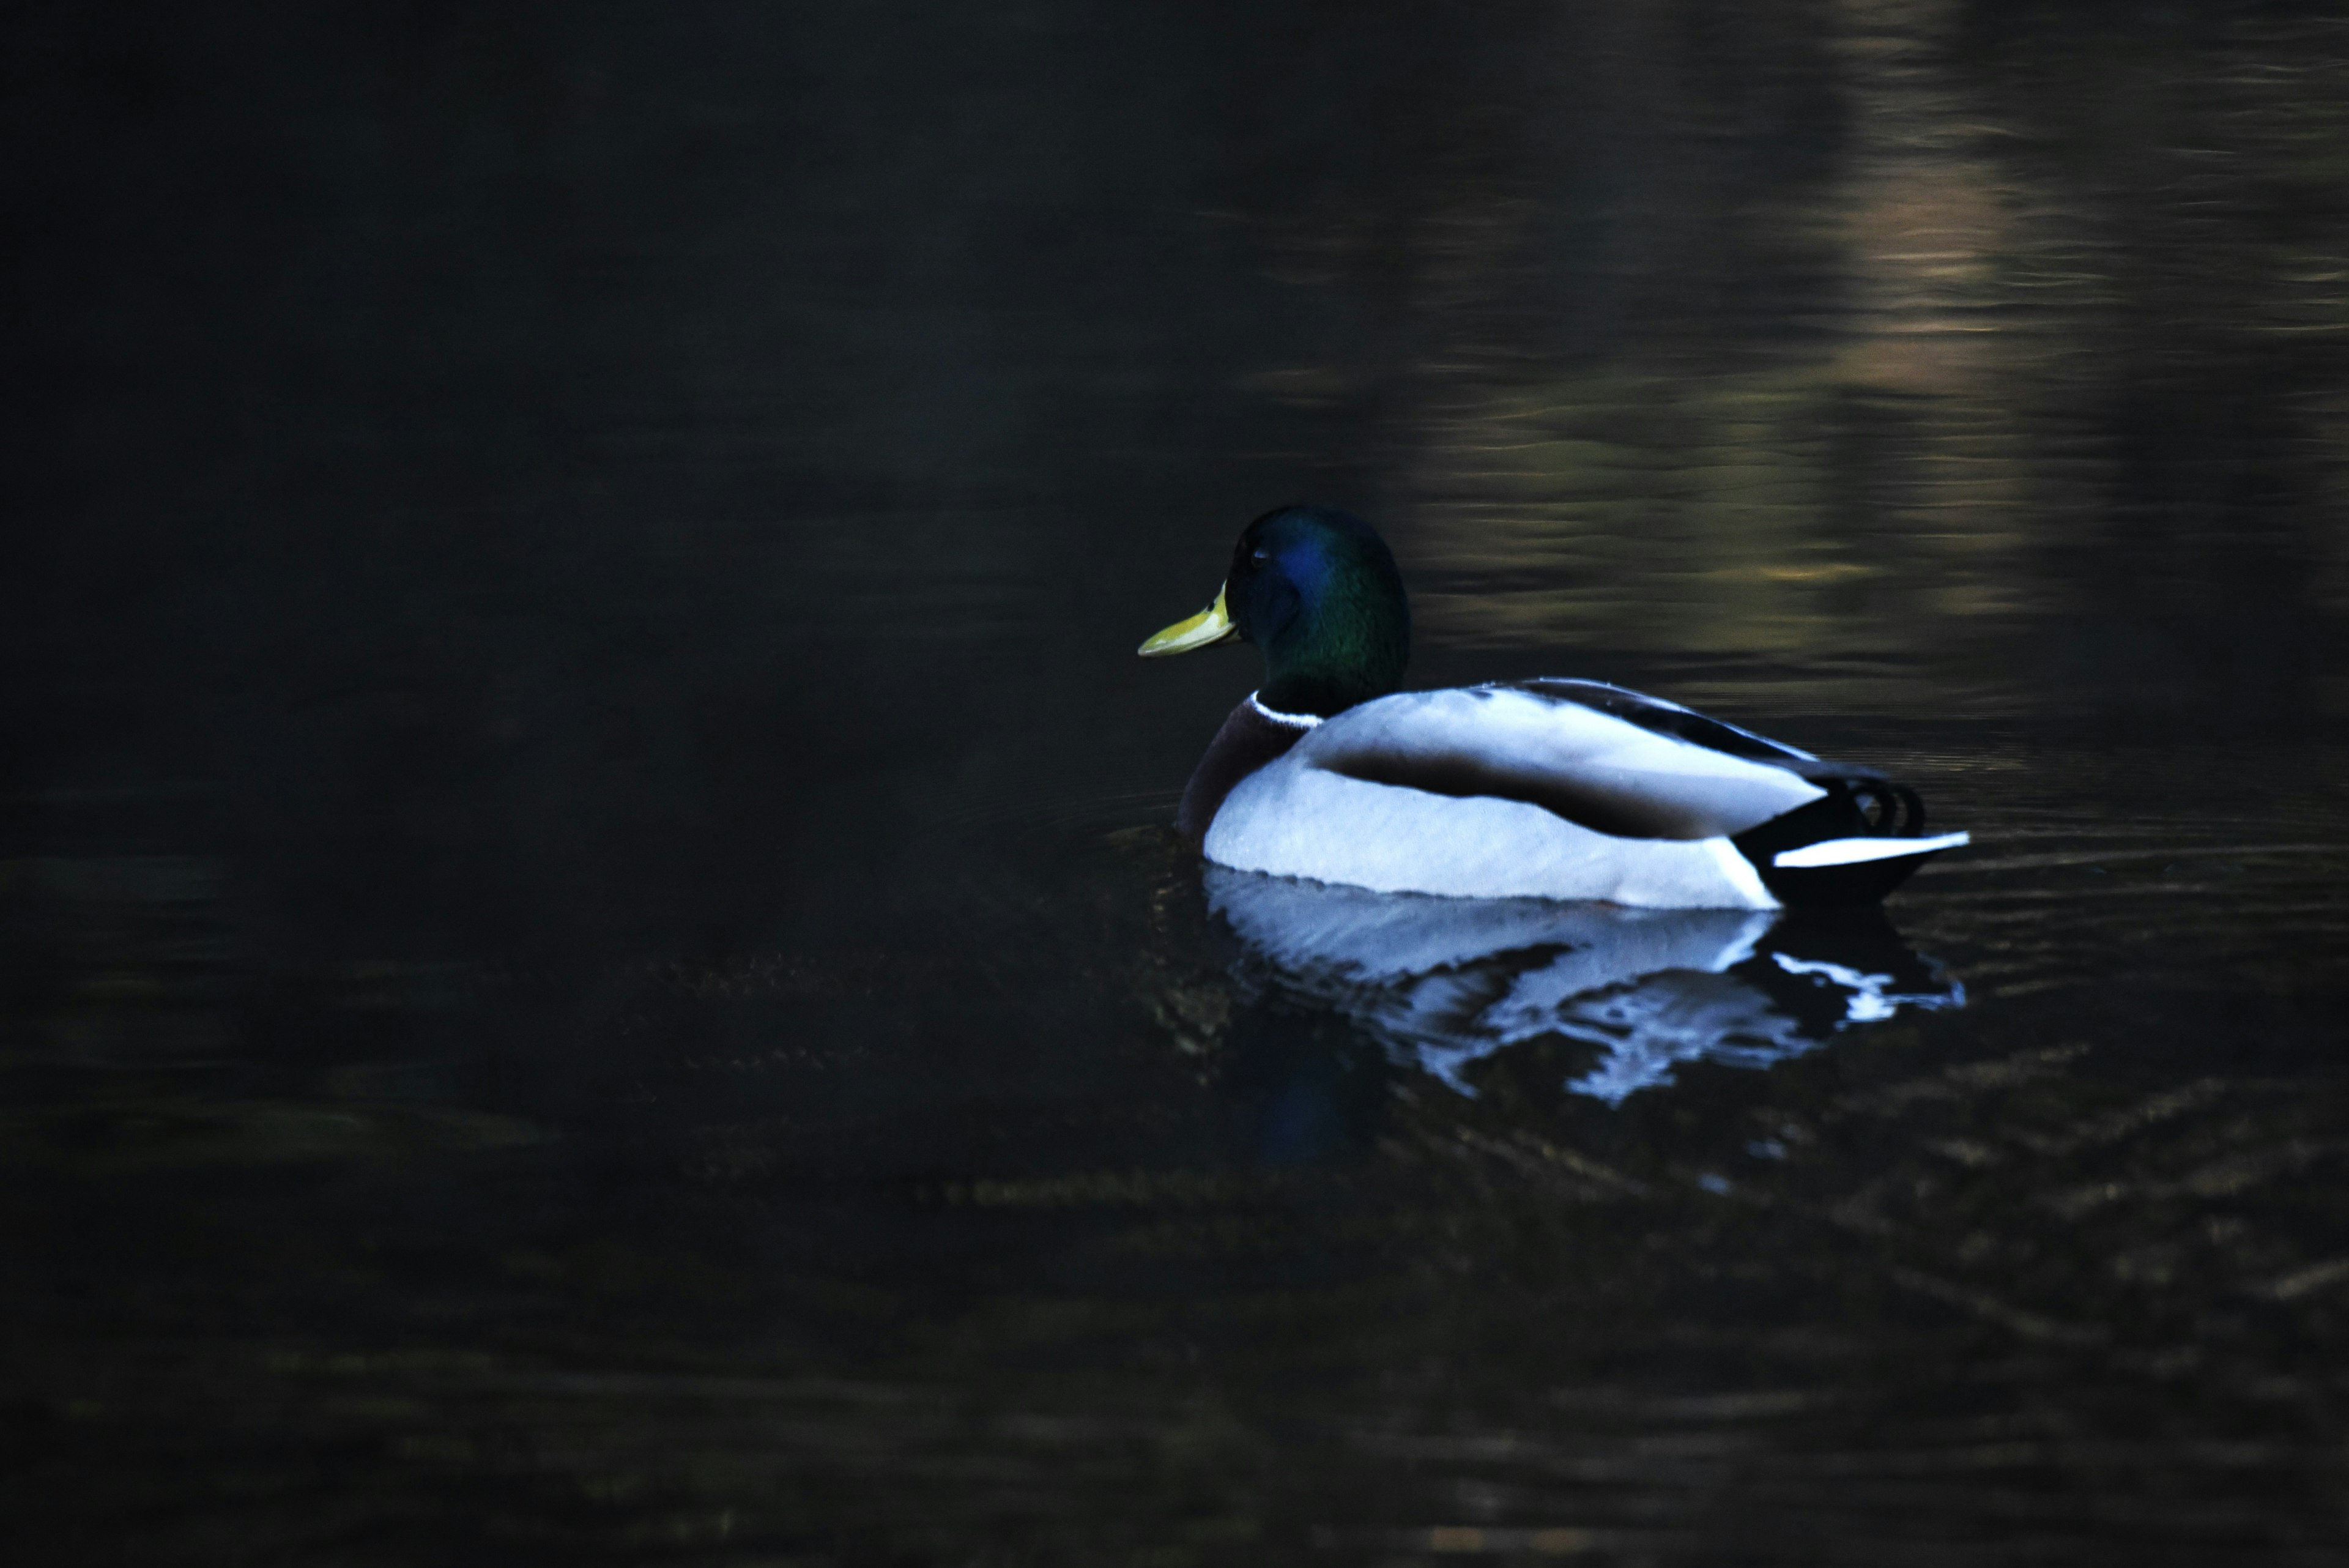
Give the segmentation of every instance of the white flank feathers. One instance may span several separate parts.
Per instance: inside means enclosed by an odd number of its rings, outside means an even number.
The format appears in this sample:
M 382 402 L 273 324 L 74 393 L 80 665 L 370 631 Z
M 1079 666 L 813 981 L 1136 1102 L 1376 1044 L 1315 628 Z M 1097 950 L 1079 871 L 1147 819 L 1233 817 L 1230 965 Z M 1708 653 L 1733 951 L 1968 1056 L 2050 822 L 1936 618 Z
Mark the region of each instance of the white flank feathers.
M 1779 904 L 1726 836 L 1820 797 L 1825 791 L 1790 772 L 1651 732 L 1588 708 L 1502 688 L 1403 693 L 1360 705 L 1311 728 L 1288 753 L 1237 784 L 1217 812 L 1203 846 L 1208 860 L 1236 868 L 1372 888 L 1460 897 L 1594 899 L 1644 908 L 1772 909 Z M 1382 758 L 1418 762 L 1460 758 L 1499 774 L 1570 780 L 1579 788 L 1645 809 L 1661 801 L 1684 815 L 1719 824 L 1713 836 L 1681 838 L 1615 836 L 1568 820 L 1547 807 L 1501 794 L 1442 794 L 1347 775 L 1376 772 Z
M 1237 868 L 1390 891 L 1413 891 L 1460 897 L 1597 899 L 1640 907 L 1767 909 L 1778 907 L 1753 867 L 1725 838 L 1682 840 L 1619 838 L 1577 826 L 1537 805 L 1487 796 L 1454 797 L 1356 780 L 1294 762 L 1295 751 L 1240 782 L 1217 813 L 1203 845 L 1207 859 Z

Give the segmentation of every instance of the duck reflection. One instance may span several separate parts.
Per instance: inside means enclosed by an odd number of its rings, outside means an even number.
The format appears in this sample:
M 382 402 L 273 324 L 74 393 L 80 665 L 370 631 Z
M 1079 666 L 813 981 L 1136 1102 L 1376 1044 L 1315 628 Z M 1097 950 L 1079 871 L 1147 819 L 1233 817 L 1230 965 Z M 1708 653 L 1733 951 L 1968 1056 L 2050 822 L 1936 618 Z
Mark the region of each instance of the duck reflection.
M 1670 1082 L 1674 1063 L 1702 1059 L 1759 1067 L 1810 1050 L 1845 1031 L 1913 1011 L 1962 1006 L 1963 987 L 1907 946 L 1878 909 L 1805 915 L 1782 911 L 1651 909 L 1530 899 L 1469 899 L 1381 893 L 1207 866 L 1208 903 L 1244 946 L 1237 973 L 1245 984 L 1342 1012 L 1388 1046 L 1465 1095 L 1475 1093 L 1462 1075 L 1468 1064 L 1517 1043 L 1555 1034 L 1600 1046 L 1602 1057 L 1567 1087 L 1616 1104 L 1640 1089 Z

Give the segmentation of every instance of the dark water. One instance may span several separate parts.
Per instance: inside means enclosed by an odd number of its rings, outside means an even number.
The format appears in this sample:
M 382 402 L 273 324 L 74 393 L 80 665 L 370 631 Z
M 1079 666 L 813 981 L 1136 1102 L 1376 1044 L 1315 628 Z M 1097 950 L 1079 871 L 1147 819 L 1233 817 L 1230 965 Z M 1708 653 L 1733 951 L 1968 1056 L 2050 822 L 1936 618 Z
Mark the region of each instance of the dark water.
M 18 1563 L 1284 1563 L 1490 1558 L 1635 1563 L 2339 1563 L 2349 1550 L 2349 23 L 2328 6 L 1673 4 L 1649 5 L 373 8 L 30 7 L 5 23 L 9 472 L 0 907 L 8 965 L 0 1088 L 0 1502 Z M 1255 671 L 1245 652 L 1140 665 L 1138 638 L 1204 602 L 1240 523 L 1290 497 L 1347 504 L 1383 525 L 1416 591 L 1419 684 L 1546 672 L 1617 679 L 1909 778 L 1976 844 L 1915 879 L 1878 926 L 1729 928 L 1568 910 L 1547 937 L 1385 974 L 1291 938 L 1373 929 L 1441 945 L 1442 921 L 1206 882 L 1166 830 L 1186 769 Z

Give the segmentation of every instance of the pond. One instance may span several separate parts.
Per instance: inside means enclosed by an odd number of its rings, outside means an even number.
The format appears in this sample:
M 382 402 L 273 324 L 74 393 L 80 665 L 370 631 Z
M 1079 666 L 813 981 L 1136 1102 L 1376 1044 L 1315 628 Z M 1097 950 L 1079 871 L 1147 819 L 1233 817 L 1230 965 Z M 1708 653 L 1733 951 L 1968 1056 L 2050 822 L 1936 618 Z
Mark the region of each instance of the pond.
M 37 1562 L 1381 1564 L 1478 1558 L 1632 1563 L 2321 1563 L 2349 1550 L 2349 31 L 2331 8 L 1940 4 L 1082 7 L 574 7 L 292 18 L 42 9 L 9 24 L 20 311 L 0 816 L 6 1510 Z M 1188 769 L 1260 669 L 1245 647 L 1143 663 L 1135 643 L 1206 600 L 1246 521 L 1292 499 L 1345 506 L 1381 528 L 1413 590 L 1416 688 L 1552 674 L 1610 680 L 1904 780 L 1971 838 L 1864 919 L 1415 898 L 1205 868 L 1171 826 Z

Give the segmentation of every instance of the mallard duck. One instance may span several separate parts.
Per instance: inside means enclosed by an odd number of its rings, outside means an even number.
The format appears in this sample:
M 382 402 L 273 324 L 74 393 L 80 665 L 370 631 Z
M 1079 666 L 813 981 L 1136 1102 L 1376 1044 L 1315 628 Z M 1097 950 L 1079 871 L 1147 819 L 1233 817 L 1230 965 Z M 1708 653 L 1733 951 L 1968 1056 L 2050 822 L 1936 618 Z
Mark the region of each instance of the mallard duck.
M 1677 704 L 1600 681 L 1553 677 L 1437 691 L 1401 691 L 1410 648 L 1410 609 L 1402 576 L 1386 545 L 1366 523 L 1335 509 L 1298 504 L 1266 513 L 1243 530 L 1211 607 L 1148 638 L 1138 653 L 1157 658 L 1242 639 L 1262 650 L 1267 678 L 1226 719 L 1188 782 L 1176 827 L 1216 865 L 1391 892 L 1601 900 L 1635 907 L 1752 909 L 1880 900 L 1929 857 L 1969 841 L 1964 832 L 1924 836 L 1925 813 L 1916 792 L 1868 767 L 1828 762 Z

